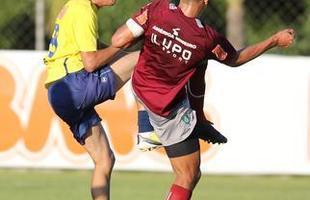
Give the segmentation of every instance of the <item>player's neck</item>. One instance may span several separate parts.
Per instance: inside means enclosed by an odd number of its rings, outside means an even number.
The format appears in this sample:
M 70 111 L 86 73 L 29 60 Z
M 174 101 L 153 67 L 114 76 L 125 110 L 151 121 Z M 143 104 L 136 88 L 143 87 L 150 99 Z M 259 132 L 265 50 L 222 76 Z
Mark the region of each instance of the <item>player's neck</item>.
M 194 1 L 188 1 L 186 2 L 180 1 L 180 4 L 178 6 L 182 11 L 185 16 L 189 17 L 194 18 L 198 16 L 202 10 L 204 8 L 205 4 Z

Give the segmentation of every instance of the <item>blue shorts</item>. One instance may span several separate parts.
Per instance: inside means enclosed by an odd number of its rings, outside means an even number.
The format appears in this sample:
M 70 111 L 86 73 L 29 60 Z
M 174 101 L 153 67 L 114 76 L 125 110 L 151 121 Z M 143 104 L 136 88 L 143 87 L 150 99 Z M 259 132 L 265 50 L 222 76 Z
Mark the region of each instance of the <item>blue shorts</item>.
M 116 91 L 116 77 L 110 66 L 106 66 L 96 71 L 91 73 L 84 70 L 68 74 L 63 78 L 51 84 L 48 89 L 48 96 L 49 102 L 57 115 L 70 126 L 70 129 L 73 133 L 75 138 L 80 144 L 84 144 L 87 132 L 91 127 L 100 123 L 101 119 L 93 107 L 109 99 L 114 99 Z

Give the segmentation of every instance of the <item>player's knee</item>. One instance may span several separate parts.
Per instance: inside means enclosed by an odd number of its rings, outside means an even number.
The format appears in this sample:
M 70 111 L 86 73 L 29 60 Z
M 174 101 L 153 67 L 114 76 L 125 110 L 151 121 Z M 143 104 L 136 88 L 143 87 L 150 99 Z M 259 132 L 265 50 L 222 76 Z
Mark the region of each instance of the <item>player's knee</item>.
M 115 161 L 115 156 L 113 152 L 111 151 L 109 155 L 109 167 L 112 169 L 114 167 Z
M 200 169 L 199 169 L 195 170 L 195 171 L 191 173 L 191 179 L 188 180 L 190 180 L 192 185 L 196 185 L 199 181 L 201 177 L 201 173 Z
M 111 170 L 114 166 L 115 162 L 115 157 L 113 152 L 111 151 L 109 154 L 107 161 L 108 166 Z
M 101 157 L 96 160 L 95 161 L 95 167 L 100 169 L 106 173 L 110 173 L 112 170 L 114 166 L 115 162 L 115 157 L 113 152 L 111 150 L 110 152 L 106 154 L 101 156 Z
M 201 177 L 201 173 L 200 169 L 199 169 L 195 176 L 195 183 L 196 185 L 199 181 Z

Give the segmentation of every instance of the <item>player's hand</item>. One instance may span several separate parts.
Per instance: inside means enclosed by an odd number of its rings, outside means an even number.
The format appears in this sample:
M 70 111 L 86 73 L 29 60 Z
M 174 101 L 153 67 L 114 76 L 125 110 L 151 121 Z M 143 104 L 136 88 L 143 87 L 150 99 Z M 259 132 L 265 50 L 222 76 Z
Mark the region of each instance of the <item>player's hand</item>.
M 280 31 L 273 35 L 273 39 L 275 42 L 277 47 L 284 48 L 286 48 L 293 44 L 295 37 L 295 33 L 294 29 L 287 29 Z

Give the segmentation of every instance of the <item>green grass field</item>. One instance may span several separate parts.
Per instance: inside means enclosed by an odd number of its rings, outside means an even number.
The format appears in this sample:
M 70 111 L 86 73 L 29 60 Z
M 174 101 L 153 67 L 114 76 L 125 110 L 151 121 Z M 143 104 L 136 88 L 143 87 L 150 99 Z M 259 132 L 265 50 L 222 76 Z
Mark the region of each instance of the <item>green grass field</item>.
M 204 175 L 197 187 L 193 196 L 192 200 L 310 200 L 310 177 L 266 176 L 224 176 Z M 81 171 L 19 170 L 0 170 L 0 200 L 82 200 L 90 200 L 88 189 L 91 173 L 90 171 Z M 163 200 L 166 194 L 168 188 L 173 178 L 170 173 L 122 172 L 114 172 L 113 175 L 111 196 L 113 200 Z

